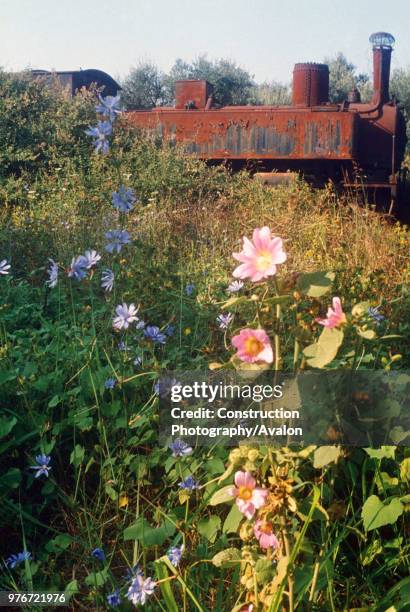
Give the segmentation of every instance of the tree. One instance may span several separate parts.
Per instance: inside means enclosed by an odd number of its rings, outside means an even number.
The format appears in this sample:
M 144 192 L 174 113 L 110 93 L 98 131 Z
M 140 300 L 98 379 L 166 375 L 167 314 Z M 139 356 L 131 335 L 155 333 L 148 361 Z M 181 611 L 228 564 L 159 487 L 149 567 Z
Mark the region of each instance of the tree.
M 236 64 L 236 63 L 226 59 L 209 60 L 204 56 L 200 56 L 191 63 L 188 63 L 178 58 L 165 80 L 168 99 L 173 99 L 174 95 L 173 90 L 175 81 L 185 79 L 205 79 L 213 85 L 214 98 L 217 103 L 221 105 L 235 105 L 247 104 L 252 101 L 252 89 L 255 84 L 251 75 L 247 71 Z
M 361 94 L 362 101 L 368 100 L 371 96 L 371 90 L 369 82 L 369 76 L 361 73 L 357 74 L 355 65 L 349 62 L 343 53 L 339 52 L 334 58 L 327 58 L 323 61 L 329 66 L 329 98 L 331 102 L 341 102 L 346 99 L 350 90 L 357 88 Z
M 390 83 L 390 93 L 396 97 L 405 117 L 407 126 L 407 150 L 410 151 L 410 66 L 405 69 L 401 68 L 393 70 Z
M 155 64 L 148 62 L 140 62 L 136 67 L 132 68 L 130 73 L 122 83 L 122 100 L 128 110 L 133 109 L 147 109 L 170 102 L 166 96 L 166 88 L 164 84 L 164 75 Z
M 255 86 L 252 91 L 255 104 L 264 105 L 287 105 L 291 104 L 292 95 L 291 94 L 291 88 L 289 84 L 284 84 L 274 81 L 270 82 L 264 82 Z

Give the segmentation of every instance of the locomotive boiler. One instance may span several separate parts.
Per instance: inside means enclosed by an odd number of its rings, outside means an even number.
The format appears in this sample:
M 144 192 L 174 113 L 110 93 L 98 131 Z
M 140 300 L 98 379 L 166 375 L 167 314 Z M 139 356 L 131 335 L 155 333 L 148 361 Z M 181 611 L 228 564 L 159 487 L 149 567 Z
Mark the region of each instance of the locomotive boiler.
M 373 94 L 370 102 L 361 102 L 359 92 L 355 89 L 350 92 L 347 99 L 337 104 L 329 102 L 329 70 L 327 64 L 313 63 L 296 64 L 293 73 L 292 105 L 286 106 L 230 106 L 218 107 L 214 102 L 211 85 L 206 80 L 188 80 L 175 82 L 175 106 L 127 112 L 127 118 L 134 126 L 148 130 L 162 140 L 181 145 L 186 153 L 212 163 L 228 163 L 234 169 L 247 167 L 266 183 L 274 184 L 289 179 L 289 171 L 297 173 L 318 184 L 331 180 L 346 189 L 359 190 L 374 202 L 381 202 L 393 208 L 399 198 L 403 183 L 403 177 L 400 169 L 406 145 L 406 128 L 404 119 L 395 99 L 390 98 L 389 89 L 390 66 L 394 37 L 384 31 L 370 35 L 373 51 Z

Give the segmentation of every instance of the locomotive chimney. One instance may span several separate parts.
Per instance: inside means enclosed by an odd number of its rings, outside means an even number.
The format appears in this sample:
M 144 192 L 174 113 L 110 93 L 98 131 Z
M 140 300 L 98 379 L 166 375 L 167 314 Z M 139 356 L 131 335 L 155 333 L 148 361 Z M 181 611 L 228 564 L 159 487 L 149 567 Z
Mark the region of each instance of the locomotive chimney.
M 373 94 L 372 103 L 379 105 L 386 103 L 389 99 L 389 88 L 390 68 L 392 48 L 395 41 L 394 37 L 390 34 L 385 32 L 378 32 L 371 35 L 369 40 L 373 46 Z

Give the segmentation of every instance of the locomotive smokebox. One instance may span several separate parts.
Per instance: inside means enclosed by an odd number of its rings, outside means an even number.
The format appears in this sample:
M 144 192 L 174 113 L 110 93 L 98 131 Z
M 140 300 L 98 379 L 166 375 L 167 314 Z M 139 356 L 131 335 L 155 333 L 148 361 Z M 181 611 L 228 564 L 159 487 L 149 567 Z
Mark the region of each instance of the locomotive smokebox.
M 317 106 L 328 103 L 329 93 L 329 70 L 327 64 L 313 63 L 299 63 L 295 65 L 293 73 L 293 106 L 306 107 Z
M 371 35 L 369 40 L 373 47 L 373 94 L 372 103 L 379 105 L 383 104 L 389 101 L 389 87 L 390 69 L 392 48 L 395 41 L 394 37 L 390 34 L 385 32 L 378 32 Z

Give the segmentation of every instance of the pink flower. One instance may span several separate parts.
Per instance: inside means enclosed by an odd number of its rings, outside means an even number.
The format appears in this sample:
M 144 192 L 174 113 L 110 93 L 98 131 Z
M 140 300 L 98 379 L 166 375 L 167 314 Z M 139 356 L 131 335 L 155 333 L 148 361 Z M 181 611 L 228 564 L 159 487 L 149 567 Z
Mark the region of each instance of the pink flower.
M 237 357 L 242 361 L 250 363 L 254 363 L 259 361 L 263 361 L 267 363 L 273 363 L 273 353 L 271 344 L 268 336 L 263 329 L 255 329 L 245 328 L 247 329 L 242 329 L 238 335 L 233 336 L 231 343 L 237 350 Z
M 259 519 L 256 522 L 254 526 L 254 532 L 255 536 L 258 540 L 261 547 L 262 548 L 266 549 L 270 547 L 277 549 L 280 547 L 279 541 L 273 532 L 273 525 L 269 522 L 263 521 Z
M 330 329 L 341 326 L 341 325 L 346 323 L 346 316 L 342 309 L 340 297 L 334 297 L 332 301 L 333 308 L 329 307 L 327 314 L 325 319 L 317 318 L 316 321 L 320 324 Z
M 256 509 L 260 508 L 265 504 L 268 493 L 268 490 L 256 487 L 256 482 L 250 472 L 241 471 L 237 471 L 234 478 L 236 486 L 231 487 L 230 494 L 235 497 L 237 506 L 240 512 L 244 514 L 249 520 L 254 516 Z
M 260 280 L 276 274 L 276 264 L 280 264 L 285 262 L 287 258 L 286 254 L 283 250 L 283 242 L 281 238 L 271 236 L 271 231 L 267 226 L 260 228 L 256 228 L 253 232 L 253 243 L 247 237 L 243 237 L 243 250 L 239 253 L 233 253 L 233 257 L 237 260 L 243 263 L 236 268 L 233 273 L 233 277 L 242 279 L 249 278 L 253 283 Z

